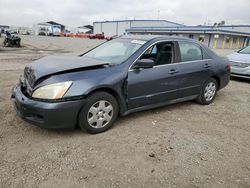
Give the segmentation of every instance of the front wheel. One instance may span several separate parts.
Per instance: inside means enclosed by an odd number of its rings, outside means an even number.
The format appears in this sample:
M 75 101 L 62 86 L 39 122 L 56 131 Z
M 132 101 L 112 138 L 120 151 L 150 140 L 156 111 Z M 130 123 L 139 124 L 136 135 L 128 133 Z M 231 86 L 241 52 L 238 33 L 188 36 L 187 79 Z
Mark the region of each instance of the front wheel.
M 216 80 L 213 78 L 209 78 L 203 85 L 201 89 L 201 91 L 199 97 L 197 98 L 197 102 L 203 105 L 207 105 L 212 103 L 214 100 L 218 89 L 218 85 Z
M 105 131 L 111 127 L 115 121 L 118 115 L 118 105 L 116 100 L 113 96 L 108 93 L 104 92 L 96 92 L 87 98 L 87 102 L 80 112 L 79 114 L 78 123 L 81 129 L 86 131 L 89 133 L 93 134 L 100 133 Z

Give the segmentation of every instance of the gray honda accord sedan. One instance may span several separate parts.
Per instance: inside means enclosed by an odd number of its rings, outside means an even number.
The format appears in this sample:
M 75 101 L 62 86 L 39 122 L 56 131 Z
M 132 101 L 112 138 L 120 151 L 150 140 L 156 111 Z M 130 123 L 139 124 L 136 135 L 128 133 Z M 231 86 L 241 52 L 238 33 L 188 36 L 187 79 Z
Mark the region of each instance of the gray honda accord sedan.
M 184 101 L 191 100 L 196 100 L 199 104 L 208 105 L 214 101 L 217 91 L 223 88 L 229 83 L 230 77 L 230 65 L 228 60 L 218 56 L 207 47 L 191 39 L 163 36 L 144 35 L 138 36 L 125 36 L 107 42 L 79 56 L 50 56 L 37 60 L 26 66 L 19 82 L 13 89 L 12 94 L 12 98 L 17 114 L 27 121 L 44 128 L 75 128 L 76 124 L 82 129 L 90 133 L 100 133 L 110 128 L 118 116 L 124 116 L 130 113 L 153 108 Z

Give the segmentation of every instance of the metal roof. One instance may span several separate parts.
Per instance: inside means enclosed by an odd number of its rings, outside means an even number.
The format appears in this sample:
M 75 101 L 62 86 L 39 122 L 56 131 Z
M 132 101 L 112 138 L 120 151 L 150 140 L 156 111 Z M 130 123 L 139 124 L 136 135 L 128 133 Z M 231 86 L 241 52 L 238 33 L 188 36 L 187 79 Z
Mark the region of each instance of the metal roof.
M 192 26 L 181 25 L 179 26 L 159 26 L 153 27 L 155 26 L 144 27 L 146 26 L 138 27 L 140 26 L 134 27 L 130 27 L 133 28 L 177 28 L 175 29 L 184 28 L 194 29 L 201 28 L 208 28 L 212 29 L 221 28 L 250 28 L 250 25 L 231 25 L 215 26 L 202 26 L 204 25 Z
M 0 25 L 0 28 L 9 28 L 11 26 L 5 25 Z
M 149 21 L 158 22 L 165 22 L 181 26 L 185 26 L 183 24 L 175 23 L 177 22 L 172 22 L 167 20 L 151 19 L 152 20 L 148 19 L 129 19 L 127 20 L 120 20 L 104 21 L 99 21 L 93 22 L 93 24 L 96 23 L 105 23 L 120 22 L 131 22 L 136 21 L 151 22 Z
M 47 23 L 54 25 L 59 25 L 64 27 L 65 26 L 61 24 L 53 21 L 48 21 Z
M 216 34 L 220 33 L 234 35 L 246 36 L 250 36 L 250 31 L 248 32 L 244 32 L 235 30 L 235 31 L 230 30 L 226 30 L 226 29 L 225 25 L 224 27 L 204 26 L 183 26 L 181 27 L 133 27 L 129 29 L 125 30 L 128 32 L 132 32 L 130 33 L 137 32 L 143 32 L 148 33 L 152 32 L 167 33 L 216 33 Z M 243 27 L 238 25 L 239 26 L 229 26 L 232 27 Z M 250 26 L 245 25 L 245 27 L 250 27 Z

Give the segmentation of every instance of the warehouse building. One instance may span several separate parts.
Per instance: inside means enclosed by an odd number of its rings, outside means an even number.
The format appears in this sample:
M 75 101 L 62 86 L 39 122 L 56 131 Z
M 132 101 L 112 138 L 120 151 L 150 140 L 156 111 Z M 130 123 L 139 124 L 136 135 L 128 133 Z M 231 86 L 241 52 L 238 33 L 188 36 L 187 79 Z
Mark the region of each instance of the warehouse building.
M 40 35 L 53 36 L 59 36 L 60 34 L 65 32 L 65 26 L 56 22 L 52 21 L 47 22 L 39 23 L 33 26 L 33 28 L 35 32 L 36 35 Z
M 93 25 L 93 33 L 96 34 L 102 33 L 107 37 L 109 37 L 117 35 L 122 35 L 126 34 L 126 30 L 128 29 L 142 27 L 174 27 L 183 26 L 180 24 L 176 23 L 165 20 L 120 20 L 116 21 L 108 21 L 94 22 Z
M 116 21 L 111 21 L 93 22 L 93 30 L 94 34 L 103 33 L 107 37 L 116 36 L 127 34 L 145 34 L 168 35 L 172 35 L 186 37 L 194 39 L 199 41 L 205 44 L 211 48 L 226 49 L 238 49 L 243 47 L 249 45 L 250 41 L 250 25 L 227 25 L 205 26 L 188 26 L 165 20 L 120 20 Z
M 172 35 L 190 38 L 195 39 L 205 44 L 211 48 L 224 49 L 238 49 L 243 47 L 249 45 L 250 37 L 250 25 L 231 25 L 209 26 L 188 26 L 181 25 L 177 26 L 160 26 L 154 27 L 150 26 L 144 27 L 131 27 L 128 29 L 126 29 L 126 33 L 131 34 L 145 34 L 168 35 Z
M 0 25 L 0 33 L 6 33 L 4 32 L 10 29 L 10 26 L 4 25 Z

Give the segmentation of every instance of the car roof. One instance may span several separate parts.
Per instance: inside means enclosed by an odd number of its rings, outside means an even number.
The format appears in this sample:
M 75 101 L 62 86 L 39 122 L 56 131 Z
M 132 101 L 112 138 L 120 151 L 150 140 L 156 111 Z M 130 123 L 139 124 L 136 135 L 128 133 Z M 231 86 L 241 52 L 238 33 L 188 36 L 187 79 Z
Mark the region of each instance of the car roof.
M 148 41 L 153 39 L 164 40 L 164 39 L 167 40 L 185 40 L 194 41 L 194 40 L 187 38 L 175 36 L 159 35 L 125 35 L 119 38 L 128 39 L 141 40 Z

